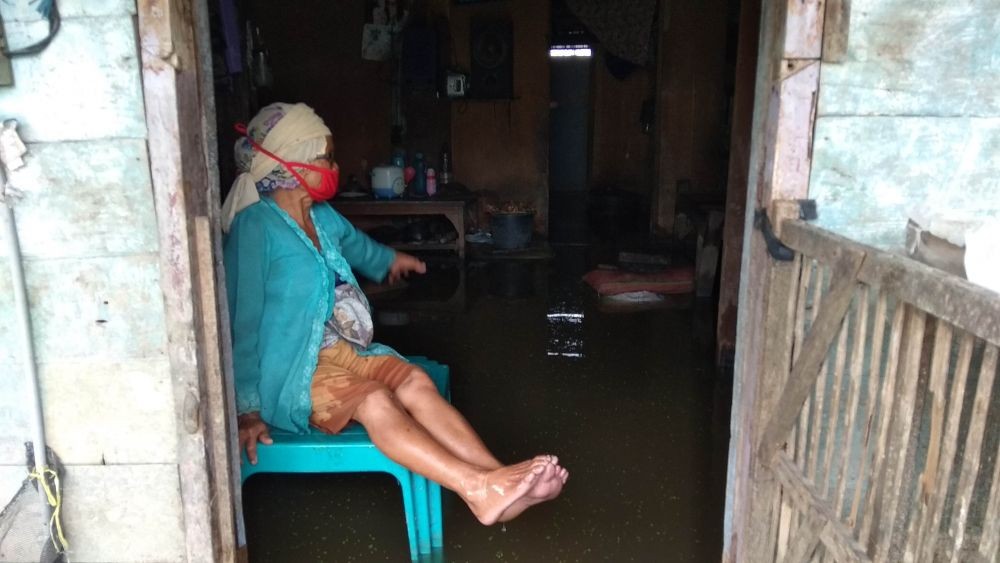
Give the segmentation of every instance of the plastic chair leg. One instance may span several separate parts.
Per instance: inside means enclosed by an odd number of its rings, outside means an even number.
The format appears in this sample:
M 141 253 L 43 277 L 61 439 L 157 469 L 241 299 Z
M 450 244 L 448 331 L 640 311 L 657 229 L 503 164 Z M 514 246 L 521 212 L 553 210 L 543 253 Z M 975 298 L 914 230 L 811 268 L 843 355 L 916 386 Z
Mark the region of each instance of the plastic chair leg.
M 424 477 L 416 473 L 412 473 L 413 489 L 417 519 L 417 533 L 418 549 L 420 554 L 429 554 L 431 551 L 431 527 L 428 497 L 429 481 Z
M 401 489 L 404 507 L 404 515 L 408 538 L 411 560 L 416 562 L 419 558 L 419 553 L 418 534 L 419 522 L 417 512 L 417 507 L 415 501 L 415 493 L 412 481 L 411 472 L 402 469 L 402 471 L 393 473 L 400 485 Z
M 430 538 L 432 550 L 437 550 L 443 548 L 443 529 L 442 506 L 442 494 L 441 487 L 438 483 L 428 480 L 429 485 L 428 490 L 430 518 Z

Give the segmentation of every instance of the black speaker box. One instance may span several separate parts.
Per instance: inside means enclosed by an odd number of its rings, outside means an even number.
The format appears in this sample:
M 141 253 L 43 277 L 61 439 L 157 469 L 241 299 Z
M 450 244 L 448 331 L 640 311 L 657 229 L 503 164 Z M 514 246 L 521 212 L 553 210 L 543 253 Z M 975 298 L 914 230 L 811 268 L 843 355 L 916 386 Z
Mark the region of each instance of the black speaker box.
M 470 97 L 482 99 L 513 99 L 513 32 L 512 23 L 508 20 L 477 20 L 472 22 L 470 37 L 471 73 L 470 80 Z

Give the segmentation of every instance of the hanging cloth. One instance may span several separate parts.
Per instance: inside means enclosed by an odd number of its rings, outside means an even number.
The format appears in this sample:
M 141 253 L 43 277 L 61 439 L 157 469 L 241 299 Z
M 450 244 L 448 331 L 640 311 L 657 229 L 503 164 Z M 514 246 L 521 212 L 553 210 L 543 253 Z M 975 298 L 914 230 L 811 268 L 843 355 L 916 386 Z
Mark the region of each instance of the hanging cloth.
M 565 0 L 567 6 L 610 53 L 637 65 L 644 66 L 649 62 L 653 27 L 657 5 L 656 0 Z

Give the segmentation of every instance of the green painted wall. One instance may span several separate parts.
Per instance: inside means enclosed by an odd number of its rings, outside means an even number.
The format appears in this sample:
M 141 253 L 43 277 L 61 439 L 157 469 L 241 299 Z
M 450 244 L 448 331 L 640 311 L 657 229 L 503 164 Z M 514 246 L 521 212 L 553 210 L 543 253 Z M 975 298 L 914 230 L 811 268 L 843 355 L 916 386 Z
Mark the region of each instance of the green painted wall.
M 1000 216 L 1000 0 L 852 0 L 847 57 L 843 63 L 822 65 L 809 196 L 818 200 L 821 225 L 851 237 L 890 248 L 902 247 L 909 211 L 921 207 L 967 214 Z
M 29 150 L 25 166 L 9 178 L 24 195 L 15 208 L 26 273 L 49 444 L 66 464 L 64 519 L 73 561 L 182 561 L 185 553 L 177 461 L 177 434 L 160 277 L 158 238 L 146 137 L 134 0 L 59 0 L 64 22 L 58 36 L 43 54 L 14 60 L 15 87 L 0 88 L 0 119 L 15 118 Z M 25 475 L 23 445 L 29 434 L 10 274 L 4 243 L 0 245 L 0 499 L 4 506 Z M 27 0 L 0 1 L 0 11 L 12 46 L 27 44 L 48 30 Z

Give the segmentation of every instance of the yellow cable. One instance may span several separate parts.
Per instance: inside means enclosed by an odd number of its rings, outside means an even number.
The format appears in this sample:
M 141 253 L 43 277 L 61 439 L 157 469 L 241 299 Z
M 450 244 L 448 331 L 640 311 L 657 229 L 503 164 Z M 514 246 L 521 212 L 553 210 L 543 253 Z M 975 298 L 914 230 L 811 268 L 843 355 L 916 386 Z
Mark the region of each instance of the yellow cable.
M 68 548 L 68 542 L 65 537 L 62 528 L 60 515 L 61 507 L 61 488 L 59 478 L 56 472 L 47 467 L 43 467 L 42 472 L 32 471 L 28 476 L 38 482 L 42 488 L 49 504 L 53 509 L 49 524 L 50 537 L 53 545 L 60 554 Z M 48 475 L 53 480 L 54 492 L 50 486 L 48 479 L 43 476 Z

